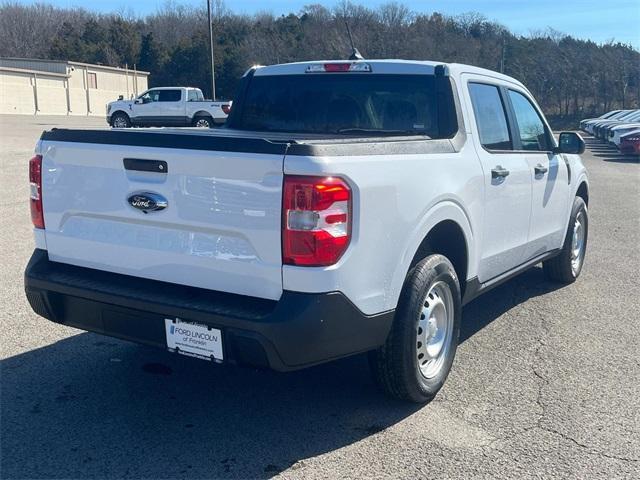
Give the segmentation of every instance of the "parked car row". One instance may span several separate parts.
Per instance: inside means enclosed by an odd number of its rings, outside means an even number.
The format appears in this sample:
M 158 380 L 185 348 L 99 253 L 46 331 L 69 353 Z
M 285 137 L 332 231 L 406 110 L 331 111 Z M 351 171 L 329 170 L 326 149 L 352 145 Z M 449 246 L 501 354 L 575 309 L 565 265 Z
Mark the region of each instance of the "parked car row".
M 640 109 L 633 109 L 631 110 L 617 110 L 611 111 L 597 118 L 584 119 L 580 123 L 580 128 L 603 142 L 613 145 L 623 154 L 636 155 L 640 155 Z

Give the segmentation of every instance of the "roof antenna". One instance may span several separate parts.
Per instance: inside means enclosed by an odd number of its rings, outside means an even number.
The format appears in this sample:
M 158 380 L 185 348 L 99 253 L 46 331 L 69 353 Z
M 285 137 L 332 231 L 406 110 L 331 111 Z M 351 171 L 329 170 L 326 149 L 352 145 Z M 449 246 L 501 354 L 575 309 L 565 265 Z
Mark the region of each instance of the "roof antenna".
M 349 25 L 347 20 L 345 18 L 345 23 L 349 38 L 352 51 L 348 59 L 353 61 L 356 60 L 364 60 L 364 58 L 355 46 L 353 40 Z

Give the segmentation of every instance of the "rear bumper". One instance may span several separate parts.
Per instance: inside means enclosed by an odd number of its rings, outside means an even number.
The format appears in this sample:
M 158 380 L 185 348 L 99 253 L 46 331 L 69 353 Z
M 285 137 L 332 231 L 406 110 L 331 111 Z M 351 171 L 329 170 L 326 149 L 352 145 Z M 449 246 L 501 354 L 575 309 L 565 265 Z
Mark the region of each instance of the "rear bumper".
M 336 292 L 309 294 L 285 291 L 278 302 L 155 281 L 79 267 L 49 261 L 47 251 L 36 249 L 25 271 L 25 289 L 28 301 L 36 313 L 52 321 L 90 331 L 166 349 L 164 318 L 176 318 L 200 323 L 221 329 L 225 359 L 234 363 L 273 368 L 280 371 L 294 370 L 376 348 L 384 343 L 393 319 L 393 311 L 370 316 L 363 315 L 343 294 Z

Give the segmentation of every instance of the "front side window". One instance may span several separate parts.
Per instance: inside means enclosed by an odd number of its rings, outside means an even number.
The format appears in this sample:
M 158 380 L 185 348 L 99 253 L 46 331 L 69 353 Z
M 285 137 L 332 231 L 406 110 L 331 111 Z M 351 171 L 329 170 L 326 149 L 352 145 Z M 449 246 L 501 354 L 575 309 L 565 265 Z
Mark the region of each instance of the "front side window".
M 159 97 L 158 101 L 163 102 L 175 102 L 180 101 L 181 97 L 181 91 L 179 90 L 160 90 L 159 93 Z
M 469 89 L 481 144 L 488 150 L 512 150 L 512 143 L 510 138 L 504 106 L 497 86 L 478 83 L 469 83 Z
M 537 111 L 529 100 L 525 96 L 518 92 L 509 89 L 509 96 L 514 110 L 517 127 L 522 149 L 530 151 L 550 151 L 551 147 L 545 126 Z
M 140 97 L 140 98 L 144 104 L 148 103 L 157 102 L 159 98 L 159 95 L 160 91 L 158 90 L 149 90 Z

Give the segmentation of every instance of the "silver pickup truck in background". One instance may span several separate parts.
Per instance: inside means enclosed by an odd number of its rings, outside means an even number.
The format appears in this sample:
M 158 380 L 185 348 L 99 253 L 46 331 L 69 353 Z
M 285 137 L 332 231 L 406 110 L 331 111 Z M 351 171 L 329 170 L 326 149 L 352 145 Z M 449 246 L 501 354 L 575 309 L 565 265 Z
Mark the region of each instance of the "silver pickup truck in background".
M 164 127 L 175 126 L 180 127 L 193 126 L 207 128 L 223 124 L 226 120 L 231 107 L 231 101 L 216 101 L 206 100 L 201 90 L 197 88 L 187 87 L 160 87 L 147 90 L 135 99 L 127 100 L 121 99 L 107 104 L 107 123 L 113 127 L 120 128 L 127 128 L 133 126 L 155 126 Z

